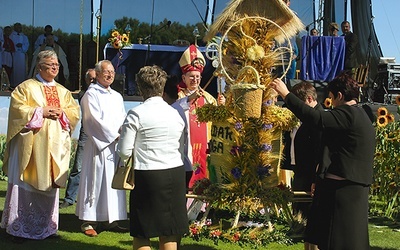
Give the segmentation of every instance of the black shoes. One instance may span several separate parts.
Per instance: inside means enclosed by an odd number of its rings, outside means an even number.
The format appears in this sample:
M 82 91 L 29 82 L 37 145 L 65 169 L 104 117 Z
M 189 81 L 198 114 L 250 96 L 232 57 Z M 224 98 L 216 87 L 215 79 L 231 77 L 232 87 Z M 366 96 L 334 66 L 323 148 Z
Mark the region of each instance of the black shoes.
M 74 204 L 71 204 L 66 201 L 65 201 L 59 205 L 60 210 L 61 209 L 66 208 L 73 205 Z

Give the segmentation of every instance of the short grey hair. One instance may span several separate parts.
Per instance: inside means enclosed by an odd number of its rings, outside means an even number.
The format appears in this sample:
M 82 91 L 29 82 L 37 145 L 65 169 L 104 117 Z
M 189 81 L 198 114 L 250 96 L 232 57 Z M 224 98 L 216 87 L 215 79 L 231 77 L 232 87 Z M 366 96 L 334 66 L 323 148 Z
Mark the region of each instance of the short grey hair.
M 57 55 L 55 51 L 51 50 L 44 50 L 40 52 L 39 51 L 37 58 L 37 64 L 40 65 L 38 64 L 43 64 L 45 59 L 50 58 L 52 58 L 57 59 L 58 62 L 58 56 Z
M 111 61 L 107 60 L 103 60 L 99 61 L 97 64 L 96 62 L 95 69 L 96 73 L 100 73 L 102 70 L 102 64 L 110 64 L 112 65 Z

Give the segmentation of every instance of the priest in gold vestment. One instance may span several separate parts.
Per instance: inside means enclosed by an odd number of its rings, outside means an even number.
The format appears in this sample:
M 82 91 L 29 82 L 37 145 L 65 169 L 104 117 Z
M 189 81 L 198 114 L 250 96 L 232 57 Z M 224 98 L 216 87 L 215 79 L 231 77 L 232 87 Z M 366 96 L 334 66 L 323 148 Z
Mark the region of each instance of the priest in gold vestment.
M 59 67 L 57 56 L 54 51 L 45 50 L 39 53 L 37 63 L 38 74 L 33 78 L 25 81 L 16 87 L 11 94 L 8 122 L 8 127 L 4 159 L 3 170 L 8 176 L 8 184 L 6 198 L 0 226 L 17 241 L 25 239 L 44 239 L 57 233 L 59 212 L 59 187 L 65 187 L 69 168 L 71 140 L 71 135 L 79 119 L 79 105 L 68 90 L 53 80 L 58 75 Z

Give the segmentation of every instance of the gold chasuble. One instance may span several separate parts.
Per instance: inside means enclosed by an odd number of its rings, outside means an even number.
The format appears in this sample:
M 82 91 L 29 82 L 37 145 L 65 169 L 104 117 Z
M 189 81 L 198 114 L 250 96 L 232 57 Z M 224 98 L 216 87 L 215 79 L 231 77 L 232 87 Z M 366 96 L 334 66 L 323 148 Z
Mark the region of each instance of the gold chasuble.
M 65 187 L 66 182 L 68 175 L 70 156 L 71 140 L 70 136 L 76 125 L 79 119 L 80 111 L 79 106 L 68 89 L 57 83 L 55 86 L 46 86 L 41 82 L 36 79 L 30 79 L 18 85 L 11 94 L 11 98 L 8 122 L 8 128 L 6 144 L 6 151 L 4 157 L 3 171 L 7 174 L 9 165 L 10 145 L 12 149 L 17 149 L 19 154 L 18 165 L 20 173 L 20 179 L 29 184 L 38 190 L 47 191 L 54 187 Z M 54 106 L 61 108 L 69 123 L 69 130 L 64 130 L 59 120 L 44 119 L 42 128 L 30 130 L 25 127 L 31 120 L 37 107 Z

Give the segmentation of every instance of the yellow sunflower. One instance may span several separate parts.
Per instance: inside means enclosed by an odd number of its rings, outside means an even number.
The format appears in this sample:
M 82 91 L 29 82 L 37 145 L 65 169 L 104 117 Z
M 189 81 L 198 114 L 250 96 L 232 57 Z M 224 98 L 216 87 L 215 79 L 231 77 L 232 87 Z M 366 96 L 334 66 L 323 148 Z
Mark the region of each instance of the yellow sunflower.
M 390 113 L 386 115 L 386 117 L 388 121 L 388 123 L 394 122 L 395 120 L 395 116 L 392 114 Z
M 121 39 L 123 43 L 128 43 L 129 41 L 129 37 L 125 34 L 123 34 Z
M 378 116 L 377 121 L 378 122 L 376 122 L 379 127 L 384 127 L 388 124 L 388 120 L 386 116 L 387 115 L 380 115 L 382 116 Z
M 377 112 L 378 116 L 385 116 L 389 113 L 387 109 L 385 107 L 382 107 L 378 108 Z
M 112 37 L 116 37 L 120 35 L 118 31 L 113 31 L 111 35 Z
M 397 95 L 395 99 L 396 104 L 400 106 L 400 95 Z
M 329 98 L 326 98 L 324 102 L 324 106 L 327 108 L 331 108 L 332 106 L 332 99 L 328 97 Z

